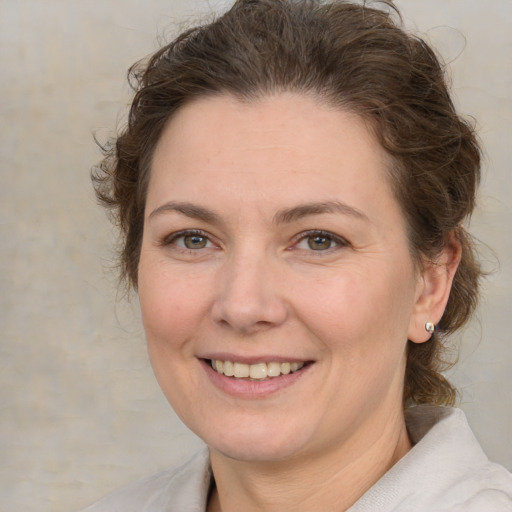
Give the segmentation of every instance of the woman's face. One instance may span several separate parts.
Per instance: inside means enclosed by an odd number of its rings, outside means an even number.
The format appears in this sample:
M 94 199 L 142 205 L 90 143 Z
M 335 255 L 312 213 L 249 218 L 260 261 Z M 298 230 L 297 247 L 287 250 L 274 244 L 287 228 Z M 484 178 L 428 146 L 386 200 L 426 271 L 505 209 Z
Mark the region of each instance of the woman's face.
M 143 318 L 152 365 L 164 393 L 182 420 L 213 449 L 232 458 L 243 460 L 278 460 L 335 449 L 359 438 L 371 441 L 392 418 L 400 417 L 408 335 L 419 320 L 415 305 L 421 293 L 421 276 L 416 272 L 409 252 L 404 218 L 386 178 L 387 157 L 360 118 L 298 94 L 281 94 L 244 104 L 226 95 L 199 99 L 181 109 L 166 127 L 155 151 L 148 191 L 138 284 Z

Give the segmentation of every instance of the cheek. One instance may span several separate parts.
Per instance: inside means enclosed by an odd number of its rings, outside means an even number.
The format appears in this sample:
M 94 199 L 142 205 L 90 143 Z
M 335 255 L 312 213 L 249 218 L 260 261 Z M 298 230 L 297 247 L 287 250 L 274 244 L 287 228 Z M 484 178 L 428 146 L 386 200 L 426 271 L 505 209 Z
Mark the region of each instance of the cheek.
M 148 266 L 142 259 L 139 269 L 139 283 L 138 290 L 144 327 L 148 344 L 169 346 L 177 344 L 188 338 L 193 328 L 198 325 L 204 311 L 205 293 L 191 285 L 191 281 L 175 273 L 171 274 L 167 271 L 154 265 Z
M 198 389 L 197 374 L 190 369 L 196 362 L 193 351 L 193 344 L 189 342 L 196 338 L 203 313 L 201 300 L 204 294 L 190 285 L 190 280 L 176 273 L 170 274 L 164 265 L 148 264 L 142 257 L 139 269 L 139 297 L 149 356 L 155 376 L 165 396 L 178 415 L 186 422 L 190 404 L 188 400 L 190 389 Z
M 314 287 L 306 286 L 307 291 L 295 289 L 295 303 L 297 313 L 315 336 L 324 343 L 326 350 L 342 352 L 349 362 L 353 358 L 358 360 L 389 349 L 394 344 L 401 351 L 406 342 L 408 325 L 413 306 L 413 291 L 407 278 L 395 272 L 373 272 L 351 271 L 339 272 L 336 279 L 318 280 Z

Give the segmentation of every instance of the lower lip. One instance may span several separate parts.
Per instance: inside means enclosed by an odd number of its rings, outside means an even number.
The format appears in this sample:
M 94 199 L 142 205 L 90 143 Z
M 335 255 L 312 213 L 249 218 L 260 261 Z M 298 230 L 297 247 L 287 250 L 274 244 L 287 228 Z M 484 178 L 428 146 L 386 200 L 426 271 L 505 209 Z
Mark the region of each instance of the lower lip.
M 208 361 L 201 360 L 202 365 L 211 382 L 224 393 L 238 398 L 255 399 L 264 398 L 274 394 L 292 385 L 302 378 L 304 374 L 308 372 L 313 364 L 308 364 L 296 372 L 276 377 L 268 378 L 264 380 L 248 380 L 229 377 L 219 373 L 213 369 Z

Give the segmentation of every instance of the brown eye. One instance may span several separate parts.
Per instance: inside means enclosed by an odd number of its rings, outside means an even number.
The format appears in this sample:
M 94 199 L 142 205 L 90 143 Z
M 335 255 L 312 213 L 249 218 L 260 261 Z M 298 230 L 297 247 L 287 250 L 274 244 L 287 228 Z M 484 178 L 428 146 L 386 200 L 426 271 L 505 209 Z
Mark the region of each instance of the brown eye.
M 190 235 L 183 236 L 183 242 L 184 246 L 188 249 L 201 249 L 207 247 L 208 239 L 204 236 L 194 234 Z
M 316 236 L 311 236 L 307 238 L 308 247 L 312 250 L 316 251 L 327 250 L 331 248 L 333 243 L 332 239 L 326 236 L 320 235 L 314 235 Z

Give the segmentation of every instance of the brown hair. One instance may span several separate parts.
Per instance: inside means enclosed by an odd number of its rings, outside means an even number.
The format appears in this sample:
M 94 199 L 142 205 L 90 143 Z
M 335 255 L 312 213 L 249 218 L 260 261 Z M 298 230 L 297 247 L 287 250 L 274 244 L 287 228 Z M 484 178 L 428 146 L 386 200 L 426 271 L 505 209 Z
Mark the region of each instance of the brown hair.
M 417 263 L 433 260 L 454 235 L 462 245 L 462 256 L 445 312 L 430 341 L 420 344 L 409 342 L 404 398 L 415 403 L 452 404 L 456 392 L 440 373 L 441 355 L 445 337 L 462 326 L 476 308 L 480 273 L 471 238 L 462 225 L 473 211 L 480 174 L 480 153 L 473 128 L 456 113 L 448 92 L 442 67 L 431 48 L 421 39 L 407 33 L 401 26 L 399 13 L 390 1 L 382 1 L 379 9 L 344 1 L 238 0 L 227 13 L 210 23 L 190 29 L 145 61 L 132 66 L 129 73 L 135 92 L 126 128 L 105 151 L 105 158 L 92 175 L 99 200 L 111 210 L 122 234 L 121 275 L 136 289 L 146 193 L 153 152 L 166 121 L 183 105 L 200 96 L 227 93 L 244 101 L 281 91 L 312 93 L 328 103 L 366 118 L 393 163 L 389 176 L 408 222 L 411 253 Z

